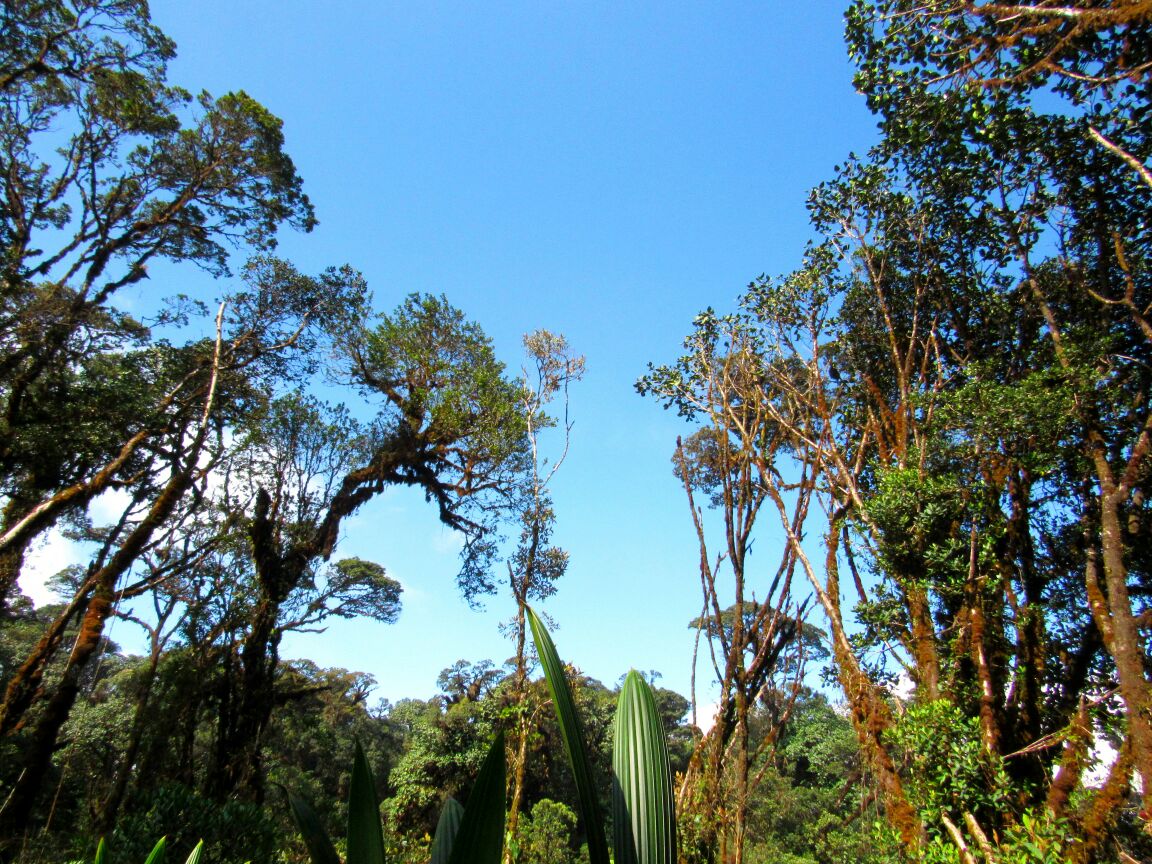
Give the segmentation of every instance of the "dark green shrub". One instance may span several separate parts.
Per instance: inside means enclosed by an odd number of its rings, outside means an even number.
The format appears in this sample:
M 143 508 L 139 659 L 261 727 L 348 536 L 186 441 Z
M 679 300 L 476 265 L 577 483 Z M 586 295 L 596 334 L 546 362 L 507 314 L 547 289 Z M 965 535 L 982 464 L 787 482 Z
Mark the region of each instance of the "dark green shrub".
M 138 800 L 132 812 L 124 817 L 108 843 L 108 864 L 137 864 L 146 860 L 159 837 L 168 836 L 167 861 L 182 861 L 189 855 L 199 840 L 204 840 L 204 859 L 215 864 L 275 864 L 282 839 L 283 827 L 251 803 L 231 801 L 224 804 L 211 800 L 180 784 L 169 784 L 152 791 L 145 800 Z

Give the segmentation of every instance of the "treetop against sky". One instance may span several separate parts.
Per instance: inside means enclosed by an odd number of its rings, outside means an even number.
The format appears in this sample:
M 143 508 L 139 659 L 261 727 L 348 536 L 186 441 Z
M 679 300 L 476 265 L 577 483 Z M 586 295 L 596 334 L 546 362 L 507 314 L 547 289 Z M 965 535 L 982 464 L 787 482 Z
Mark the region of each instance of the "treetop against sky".
M 320 222 L 312 233 L 282 232 L 278 252 L 306 273 L 347 263 L 364 273 L 378 311 L 392 310 L 409 292 L 441 293 L 485 329 L 511 371 L 521 367 L 521 335 L 542 327 L 563 334 L 587 362 L 587 375 L 571 391 L 572 442 L 568 460 L 554 480 L 555 543 L 571 553 L 569 569 L 544 609 L 556 619 L 562 653 L 594 676 L 613 683 L 631 665 L 664 673 L 662 684 L 687 693 L 692 639 L 687 623 L 700 613 L 695 538 L 670 457 L 685 424 L 633 390 L 647 363 L 671 361 L 697 312 L 710 305 L 725 308 L 758 273 L 784 273 L 797 265 L 809 232 L 804 198 L 851 151 L 864 151 L 875 138 L 875 122 L 852 87 L 840 3 L 496 3 L 200 3 L 152 2 L 152 20 L 178 45 L 169 80 L 217 94 L 243 89 L 284 121 L 285 142 Z M 398 624 L 336 621 L 323 636 L 293 636 L 283 653 L 373 673 L 388 699 L 431 692 L 437 672 L 462 657 L 503 661 L 514 651 L 497 626 L 514 614 L 507 596 L 490 597 L 481 613 L 468 608 L 455 586 L 460 542 L 416 492 L 390 491 L 346 521 L 338 555 L 380 562 L 405 588 Z M 154 265 L 148 285 L 126 299 L 142 311 L 147 298 L 189 293 L 210 299 L 221 288 L 190 266 Z M 41 574 L 61 563 L 61 541 L 54 541 L 37 566 Z M 775 567 L 775 550 L 765 548 L 763 567 Z M 644 625 L 628 624 L 644 608 Z M 604 638 L 623 629 L 627 640 Z

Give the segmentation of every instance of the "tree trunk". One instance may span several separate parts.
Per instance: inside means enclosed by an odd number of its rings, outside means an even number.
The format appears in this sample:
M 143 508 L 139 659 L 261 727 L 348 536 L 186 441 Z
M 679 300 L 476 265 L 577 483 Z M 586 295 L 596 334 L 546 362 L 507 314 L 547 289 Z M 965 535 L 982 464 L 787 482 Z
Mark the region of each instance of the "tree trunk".
M 22 570 L 26 553 L 32 538 L 27 537 L 0 550 L 0 621 L 7 617 L 12 598 L 17 592 L 18 580 Z M 0 517 L 0 534 L 5 533 L 11 525 L 18 520 L 25 507 L 25 502 L 17 495 L 13 495 L 6 504 Z
M 69 716 L 80 690 L 83 671 L 102 645 L 105 623 L 114 611 L 114 591 L 117 581 L 132 565 L 159 526 L 172 514 L 184 493 L 191 484 L 199 447 L 195 449 L 188 469 L 174 474 L 142 520 L 131 532 L 112 558 L 90 580 L 95 587 L 80 624 L 80 628 L 60 682 L 35 723 L 24 751 L 24 768 L 0 817 L 0 841 L 7 850 L 24 832 L 49 769 L 60 731 Z
M 88 660 L 95 655 L 103 643 L 104 623 L 113 611 L 113 593 L 111 587 L 102 583 L 89 603 L 64 674 L 33 728 L 32 733 L 24 747 L 24 765 L 0 819 L 0 836 L 7 847 L 25 831 L 49 769 L 60 730 L 66 721 L 80 691 L 82 674 Z
M 310 562 L 331 549 L 325 543 L 334 543 L 339 522 L 336 501 L 331 505 L 326 518 L 309 543 L 285 550 L 280 547 L 272 498 L 262 487 L 257 493 L 252 523 L 249 533 L 260 596 L 240 649 L 240 679 L 234 691 L 231 678 L 224 683 L 230 711 L 222 711 L 213 767 L 205 785 L 210 796 L 222 801 L 235 796 L 261 804 L 264 794 L 261 750 L 263 735 L 271 718 L 280 636 L 277 626 L 280 607 L 300 582 Z
M 515 698 L 517 702 L 517 732 L 513 760 L 511 797 L 506 821 L 508 837 L 516 837 L 525 777 L 528 734 L 530 730 L 527 698 L 525 658 L 526 640 L 526 623 L 524 607 L 525 599 L 524 592 L 519 590 L 510 564 L 509 569 L 513 592 L 517 600 L 516 639 L 516 677 Z M 512 864 L 512 849 L 506 845 L 504 864 Z M 534 541 L 538 538 L 538 529 L 533 536 Z
M 1145 652 L 1132 609 L 1128 588 L 1128 571 L 1125 559 L 1125 539 L 1121 513 L 1152 454 L 1152 413 L 1145 415 L 1130 444 L 1125 463 L 1119 473 L 1110 461 L 1109 440 L 1104 431 L 1098 409 L 1090 393 L 1077 397 L 1077 409 L 1086 429 L 1084 444 L 1087 456 L 1093 464 L 1097 488 L 1096 498 L 1099 537 L 1085 537 L 1089 552 L 1085 573 L 1089 604 L 1104 644 L 1115 662 L 1121 697 L 1126 706 L 1132 763 L 1142 783 L 1142 806 L 1145 812 L 1152 812 L 1152 687 L 1144 671 Z M 1047 324 L 1058 362 L 1065 369 L 1071 368 L 1058 321 L 1037 280 L 1029 275 L 1029 285 Z M 1146 321 L 1138 315 L 1138 323 L 1147 338 L 1152 339 Z M 1152 821 L 1145 825 L 1152 832 Z
M 747 721 L 749 708 L 748 701 L 742 687 L 738 685 L 736 699 L 737 727 L 735 731 L 736 741 L 736 788 L 733 826 L 734 864 L 743 864 L 748 806 L 749 791 L 749 767 L 748 728 Z
M 1090 605 L 1105 646 L 1115 661 L 1121 697 L 1125 703 L 1132 763 L 1142 783 L 1142 806 L 1145 812 L 1152 812 L 1152 691 L 1144 670 L 1145 654 L 1128 592 L 1123 540 L 1116 490 L 1105 487 L 1100 497 L 1100 544 L 1102 568 L 1094 550 L 1085 569 Z M 1103 590 L 1099 579 L 1101 568 L 1104 576 Z
M 794 533 L 790 539 L 829 621 L 833 654 L 842 688 L 847 700 L 853 725 L 867 760 L 876 775 L 889 824 L 898 831 L 902 847 L 913 855 L 922 845 L 924 829 L 919 816 L 909 802 L 896 766 L 883 739 L 894 723 L 889 706 L 858 662 L 843 624 L 841 613 L 838 569 L 839 519 L 833 517 L 826 540 L 826 585 L 821 585 Z
M 78 614 L 83 615 L 87 607 L 92 587 L 86 583 L 67 608 L 62 611 L 47 629 L 29 655 L 11 677 L 6 687 L 3 701 L 0 705 L 0 736 L 6 736 L 22 728 L 25 714 L 37 698 L 45 670 L 62 644 L 68 625 Z
M 1096 850 L 1108 839 L 1112 827 L 1130 789 L 1133 766 L 1133 756 L 1130 737 L 1122 744 L 1103 787 L 1096 791 L 1081 822 L 1083 843 L 1074 844 L 1069 850 L 1071 864 L 1086 864 L 1096 859 Z
M 92 833 L 97 837 L 104 837 L 110 834 L 115 824 L 131 777 L 135 767 L 143 735 L 150 719 L 148 712 L 152 687 L 155 680 L 161 655 L 159 646 L 154 643 L 147 668 L 133 715 L 133 720 L 128 742 L 117 769 L 110 789 L 93 822 Z
M 939 676 L 939 660 L 936 648 L 936 633 L 932 621 L 931 608 L 927 591 L 911 578 L 904 587 L 911 629 L 912 641 L 911 649 L 915 661 L 917 695 L 929 702 L 940 699 Z
M 509 837 L 516 837 L 525 778 L 528 736 L 530 731 L 528 716 L 525 712 L 526 707 L 522 702 L 521 711 L 517 726 L 517 735 L 514 754 L 512 793 L 507 819 L 507 833 Z M 513 851 L 511 845 L 506 845 L 504 863 L 511 864 Z
M 256 607 L 248 634 L 244 639 L 239 652 L 239 682 L 232 676 L 224 684 L 229 703 L 227 709 L 221 711 L 221 725 L 216 744 L 213 766 L 206 784 L 208 796 L 220 801 L 235 797 L 261 804 L 264 796 L 263 769 L 261 753 L 263 735 L 271 718 L 274 701 L 274 683 L 278 660 L 277 650 L 280 636 L 275 629 L 280 603 L 264 594 Z

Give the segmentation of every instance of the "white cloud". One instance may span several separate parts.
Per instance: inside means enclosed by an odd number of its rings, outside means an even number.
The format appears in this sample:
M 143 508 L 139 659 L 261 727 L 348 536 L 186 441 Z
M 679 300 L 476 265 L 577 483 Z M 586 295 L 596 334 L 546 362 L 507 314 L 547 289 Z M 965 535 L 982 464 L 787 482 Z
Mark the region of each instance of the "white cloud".
M 440 556 L 458 556 L 464 547 L 464 536 L 457 531 L 444 527 L 432 538 L 431 547 Z
M 47 580 L 68 566 L 83 562 L 86 557 L 80 545 L 64 538 L 59 531 L 54 529 L 35 542 L 26 557 L 19 581 L 21 590 L 38 606 L 59 601 L 59 597 L 47 587 Z
M 71 565 L 87 563 L 89 556 L 83 544 L 66 539 L 58 528 L 53 528 L 34 541 L 26 556 L 19 580 L 21 589 L 37 606 L 60 601 L 60 597 L 47 587 L 48 580 L 62 570 Z M 94 499 L 89 506 L 89 514 L 93 523 L 97 525 L 115 523 L 132 501 L 131 495 L 122 490 L 108 490 Z
M 119 520 L 124 511 L 130 504 L 133 497 L 125 490 L 112 489 L 104 492 L 93 500 L 89 506 L 89 515 L 92 521 L 96 525 L 112 524 Z
M 714 725 L 719 709 L 719 701 L 707 703 L 698 707 L 697 714 L 697 724 L 702 733 L 706 735 Z

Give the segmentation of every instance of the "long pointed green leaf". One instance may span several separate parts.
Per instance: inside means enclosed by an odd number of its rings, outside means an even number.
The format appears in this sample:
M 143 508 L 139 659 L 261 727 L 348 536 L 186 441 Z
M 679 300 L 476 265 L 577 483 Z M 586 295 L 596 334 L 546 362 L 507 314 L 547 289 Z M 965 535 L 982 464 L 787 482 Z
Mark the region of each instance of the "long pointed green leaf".
M 293 819 L 306 845 L 312 864 L 341 864 L 339 857 L 319 817 L 306 801 L 285 788 L 284 791 L 288 800 Z
M 94 864 L 105 864 L 106 860 L 106 847 L 105 840 L 102 836 L 98 843 L 94 861 Z
M 609 864 L 609 857 L 602 816 L 597 800 L 593 773 L 586 751 L 582 729 L 564 669 L 550 636 L 535 612 L 529 607 L 525 607 L 532 631 L 534 643 L 551 693 L 566 750 L 577 788 L 579 805 L 588 845 L 590 864 Z
M 186 860 L 185 864 L 199 864 L 202 856 L 204 841 L 201 839 L 194 848 Z
M 157 842 L 146 860 L 145 864 L 161 864 L 164 858 L 166 847 L 166 836 L 162 836 Z
M 385 864 L 384 848 L 379 813 L 379 804 L 370 767 L 360 744 L 357 740 L 349 794 L 347 846 L 346 864 Z
M 620 692 L 614 724 L 613 792 L 614 851 L 616 864 L 673 864 L 676 860 L 676 835 L 672 780 L 664 731 L 651 687 L 634 669 L 628 675 Z
M 464 807 L 454 798 L 450 796 L 445 800 L 438 822 L 431 850 L 431 864 L 448 864 L 464 811 Z
M 505 755 L 504 736 L 502 731 L 497 733 L 478 775 L 454 839 L 452 853 L 449 859 L 450 864 L 501 864 L 505 823 Z

